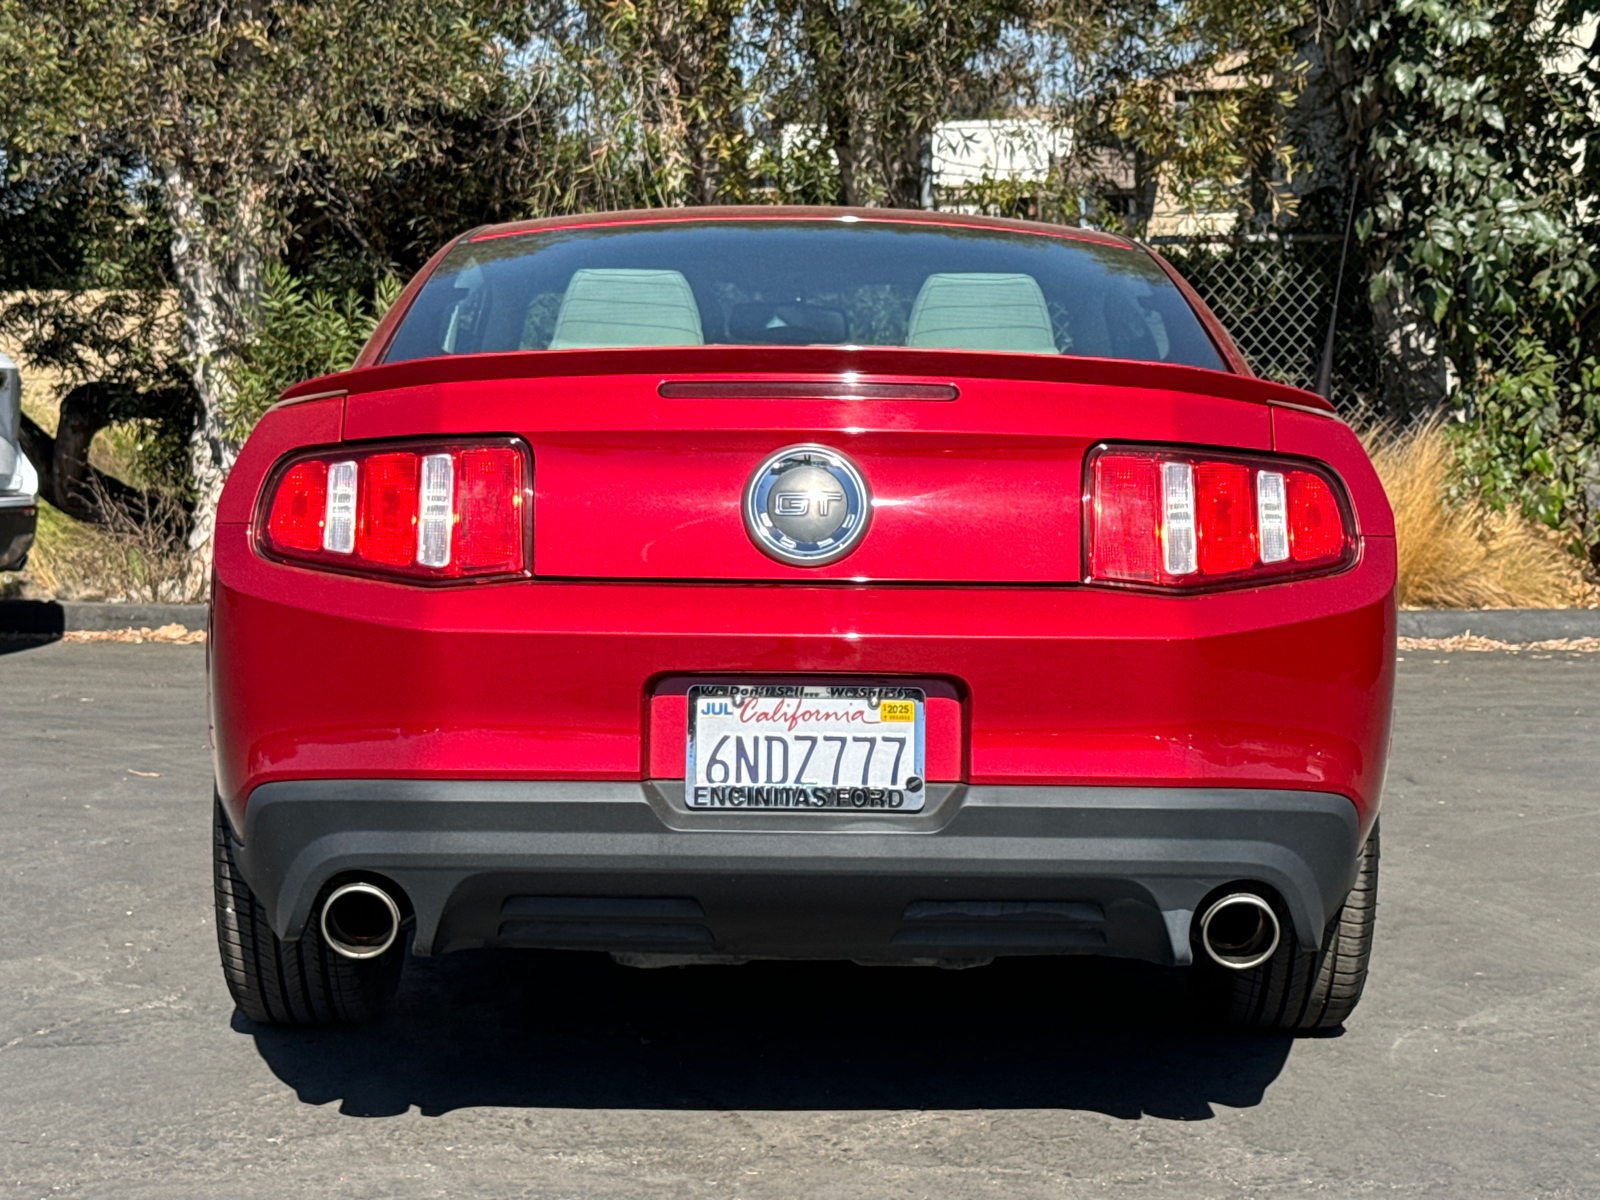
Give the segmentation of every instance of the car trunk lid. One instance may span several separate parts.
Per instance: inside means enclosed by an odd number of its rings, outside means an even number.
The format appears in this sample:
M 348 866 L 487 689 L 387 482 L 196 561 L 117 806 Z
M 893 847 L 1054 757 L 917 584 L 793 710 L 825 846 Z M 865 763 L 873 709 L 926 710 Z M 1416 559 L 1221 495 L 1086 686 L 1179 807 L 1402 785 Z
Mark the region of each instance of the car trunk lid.
M 541 577 L 601 579 L 1045 583 L 1073 582 L 1081 573 L 1081 465 L 1086 449 L 1102 440 L 1196 443 L 1251 450 L 1270 449 L 1270 409 L 1256 398 L 1206 394 L 1193 377 L 1222 391 L 1260 382 L 1209 372 L 1118 362 L 1116 370 L 1045 379 L 928 373 L 857 373 L 850 384 L 936 384 L 845 399 L 820 386 L 842 375 L 792 372 L 484 373 L 353 393 L 346 402 L 345 439 L 512 432 L 528 440 L 534 456 L 534 572 Z M 821 566 L 794 566 L 763 553 L 745 527 L 742 501 L 753 472 L 776 451 L 802 443 L 829 447 L 854 463 L 870 495 L 870 528 L 850 554 Z

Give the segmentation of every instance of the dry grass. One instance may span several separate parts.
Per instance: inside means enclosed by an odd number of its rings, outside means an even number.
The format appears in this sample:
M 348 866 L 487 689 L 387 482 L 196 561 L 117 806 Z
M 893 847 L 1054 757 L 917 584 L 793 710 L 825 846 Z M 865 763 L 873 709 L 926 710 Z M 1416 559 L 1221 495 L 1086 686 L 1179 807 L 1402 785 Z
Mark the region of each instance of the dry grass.
M 56 599 L 152 602 L 192 602 L 203 598 L 204 579 L 193 571 L 182 534 L 185 514 L 175 499 L 155 493 L 132 512 L 104 502 L 105 520 L 99 525 L 76 521 L 41 501 L 38 534 L 26 568 L 27 593 Z
M 70 600 L 114 600 L 122 590 L 111 575 L 121 560 L 111 540 L 92 525 L 77 521 L 41 500 L 35 543 L 22 576 L 26 583 L 26 593 L 43 598 Z
M 1593 607 L 1600 598 L 1579 560 L 1563 547 L 1556 535 L 1514 511 L 1496 512 L 1477 502 L 1446 506 L 1445 499 L 1453 452 L 1438 422 L 1427 423 L 1397 437 L 1378 431 L 1364 439 L 1394 510 L 1397 535 L 1399 604 L 1403 607 L 1450 608 L 1528 608 Z

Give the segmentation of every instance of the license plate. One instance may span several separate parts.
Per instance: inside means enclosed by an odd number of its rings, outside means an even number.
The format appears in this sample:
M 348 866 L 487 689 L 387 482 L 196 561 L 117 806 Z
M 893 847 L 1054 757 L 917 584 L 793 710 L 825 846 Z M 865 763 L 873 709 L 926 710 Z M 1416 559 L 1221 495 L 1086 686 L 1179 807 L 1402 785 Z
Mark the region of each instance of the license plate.
M 886 686 L 776 685 L 707 684 L 689 688 L 686 804 L 696 809 L 809 810 L 915 812 L 924 807 L 924 692 L 918 688 Z

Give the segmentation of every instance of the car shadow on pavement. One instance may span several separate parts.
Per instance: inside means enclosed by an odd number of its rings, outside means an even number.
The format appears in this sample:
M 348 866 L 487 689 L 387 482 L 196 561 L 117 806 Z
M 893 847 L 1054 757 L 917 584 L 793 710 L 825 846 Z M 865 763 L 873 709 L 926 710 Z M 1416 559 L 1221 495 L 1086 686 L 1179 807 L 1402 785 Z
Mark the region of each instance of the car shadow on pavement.
M 600 955 L 477 950 L 408 963 L 401 992 L 385 1020 L 359 1029 L 306 1029 L 260 1026 L 235 1013 L 234 1030 L 253 1036 L 265 1063 L 308 1104 L 338 1103 L 346 1116 L 389 1116 L 417 1107 L 427 1116 L 477 1106 L 713 1110 L 1061 1108 L 1131 1119 L 1146 1115 L 1179 1120 L 1209 1119 L 1213 1105 L 1256 1106 L 1287 1060 L 1293 1038 L 1222 1033 L 1196 1020 L 1185 972 L 1095 959 L 1005 959 L 975 971 L 870 967 L 830 963 L 763 963 L 640 970 L 619 966 Z
M 0 655 L 16 653 L 51 644 L 60 640 L 60 634 L 0 632 Z

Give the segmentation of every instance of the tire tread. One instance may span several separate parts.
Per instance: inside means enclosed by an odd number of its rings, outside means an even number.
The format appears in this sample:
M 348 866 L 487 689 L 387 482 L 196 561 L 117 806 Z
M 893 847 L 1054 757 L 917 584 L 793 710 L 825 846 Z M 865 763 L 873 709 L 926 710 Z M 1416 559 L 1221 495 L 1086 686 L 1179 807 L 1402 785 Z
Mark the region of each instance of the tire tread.
M 347 960 L 329 949 L 315 925 L 293 942 L 277 937 L 262 905 L 239 873 L 233 853 L 230 832 L 218 802 L 214 808 L 213 859 L 218 946 L 225 981 L 241 1014 L 260 1024 L 327 1025 L 365 1022 L 378 1016 L 398 986 L 404 951 L 402 942 L 376 960 Z
M 1356 879 L 1339 912 L 1327 927 L 1320 951 L 1304 948 L 1289 922 L 1284 922 L 1281 946 L 1269 961 L 1249 971 L 1228 972 L 1207 962 L 1202 964 L 1213 982 L 1223 1021 L 1237 1028 L 1312 1032 L 1341 1026 L 1358 1004 L 1368 976 L 1376 915 L 1380 850 L 1379 829 L 1376 822 L 1358 858 Z

